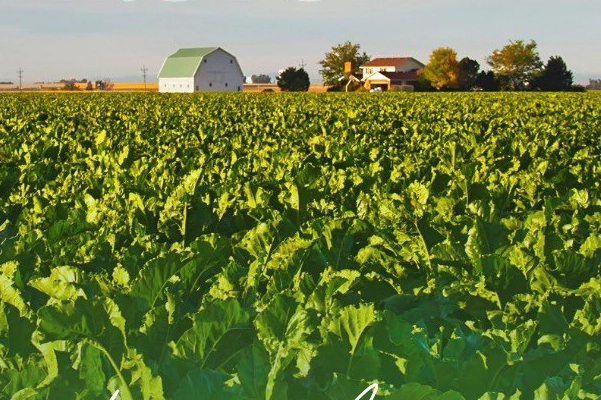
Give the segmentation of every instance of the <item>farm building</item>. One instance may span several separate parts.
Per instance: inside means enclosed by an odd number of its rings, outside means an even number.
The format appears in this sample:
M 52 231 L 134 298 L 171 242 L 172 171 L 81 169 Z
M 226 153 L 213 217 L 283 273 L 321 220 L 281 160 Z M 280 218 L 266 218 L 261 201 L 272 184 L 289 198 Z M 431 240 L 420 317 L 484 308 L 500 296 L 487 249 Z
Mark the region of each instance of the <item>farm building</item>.
M 208 92 L 242 91 L 244 76 L 236 58 L 231 54 L 218 47 L 207 47 L 205 48 L 188 48 L 180 49 L 175 53 L 166 58 L 158 75 L 159 81 L 159 92 L 180 92 L 189 93 L 201 91 Z
M 359 67 L 363 72 L 356 77 L 362 81 L 366 89 L 380 88 L 384 90 L 390 90 L 396 87 L 415 86 L 420 75 L 426 65 L 411 57 L 392 57 L 388 58 L 376 58 Z

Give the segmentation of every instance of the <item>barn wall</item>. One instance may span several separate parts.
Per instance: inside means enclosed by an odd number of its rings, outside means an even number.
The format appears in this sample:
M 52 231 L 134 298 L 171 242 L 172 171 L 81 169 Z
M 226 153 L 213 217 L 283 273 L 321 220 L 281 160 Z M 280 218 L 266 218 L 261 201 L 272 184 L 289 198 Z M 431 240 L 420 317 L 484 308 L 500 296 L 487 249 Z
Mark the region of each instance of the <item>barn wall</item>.
M 175 92 L 192 93 L 194 90 L 194 80 L 190 77 L 184 78 L 159 78 L 159 92 L 164 93 L 171 92 Z
M 200 67 L 194 79 L 194 87 L 196 91 L 211 92 L 217 92 L 242 91 L 244 81 L 244 77 L 235 57 L 220 49 L 204 57 Z

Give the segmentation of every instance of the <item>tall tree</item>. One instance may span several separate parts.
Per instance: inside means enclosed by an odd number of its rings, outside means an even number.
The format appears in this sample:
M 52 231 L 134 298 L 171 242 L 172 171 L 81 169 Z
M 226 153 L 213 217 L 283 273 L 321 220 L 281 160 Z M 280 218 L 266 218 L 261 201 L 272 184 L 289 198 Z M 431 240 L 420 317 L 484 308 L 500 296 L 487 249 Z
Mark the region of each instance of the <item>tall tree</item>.
M 277 78 L 277 84 L 279 88 L 283 91 L 308 91 L 310 86 L 310 82 L 309 77 L 307 73 L 303 68 L 297 69 L 294 67 L 289 67 L 280 74 Z
M 323 68 L 319 71 L 322 76 L 324 83 L 328 85 L 338 85 L 341 79 L 345 77 L 344 70 L 345 62 L 351 62 L 351 72 L 357 71 L 359 67 L 370 60 L 370 56 L 364 52 L 360 55 L 360 45 L 351 43 L 350 40 L 346 42 L 332 47 L 331 51 L 326 54 L 324 59 L 319 62 L 322 67 Z
M 480 68 L 480 64 L 475 60 L 471 59 L 467 57 L 465 57 L 459 61 L 458 69 L 459 71 L 458 82 L 458 86 L 460 90 L 471 90 L 476 84 L 477 79 Z
M 563 59 L 559 55 L 554 57 L 550 57 L 541 74 L 533 82 L 533 86 L 536 88 L 547 91 L 557 91 L 568 90 L 572 87 L 573 81 L 573 74 L 567 67 Z
M 414 90 L 417 92 L 432 92 L 436 90 L 432 85 L 432 83 L 425 77 L 423 73 L 420 73 L 418 77 L 416 84 L 414 86 Z
M 530 80 L 534 78 L 540 71 L 542 64 L 538 53 L 536 49 L 537 45 L 533 40 L 528 43 L 524 43 L 521 39 L 516 41 L 512 41 L 501 49 L 496 49 L 487 59 L 487 63 L 490 65 L 496 76 L 500 78 L 504 88 L 512 90 L 520 90 L 525 88 Z
M 435 88 L 439 90 L 444 89 L 453 89 L 457 88 L 459 75 L 459 64 L 457 60 L 457 55 L 456 51 L 448 47 L 443 47 L 433 50 L 430 56 L 429 62 L 425 67 L 423 73 L 425 78 L 430 81 Z
M 501 83 L 497 77 L 496 77 L 492 71 L 481 71 L 477 76 L 475 85 L 485 91 L 497 91 L 500 89 Z

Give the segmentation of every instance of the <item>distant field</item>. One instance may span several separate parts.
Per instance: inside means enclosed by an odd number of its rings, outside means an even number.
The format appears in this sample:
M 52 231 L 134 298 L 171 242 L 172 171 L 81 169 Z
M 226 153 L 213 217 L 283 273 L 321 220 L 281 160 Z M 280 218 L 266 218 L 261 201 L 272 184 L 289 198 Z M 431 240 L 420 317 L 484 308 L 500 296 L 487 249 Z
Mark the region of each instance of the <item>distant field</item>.
M 280 90 L 276 83 L 272 83 L 268 84 L 243 84 L 243 92 L 259 92 L 268 91 L 272 90 L 276 92 L 280 92 Z M 311 84 L 308 92 L 315 93 L 321 93 L 326 92 L 328 87 L 320 83 L 321 84 Z
M 144 83 L 129 83 L 115 82 L 111 90 L 116 91 L 139 91 L 158 92 L 158 82 L 147 83 L 145 88 Z M 60 83 L 43 83 L 39 84 L 27 84 L 22 86 L 22 91 L 58 91 L 63 89 L 64 84 Z M 274 82 L 270 84 L 243 84 L 243 92 L 260 92 L 269 91 L 280 92 L 280 90 Z M 326 92 L 328 87 L 321 84 L 312 84 L 310 87 L 309 92 L 317 93 Z M 0 92 L 5 91 L 18 91 L 18 85 L 14 84 L 0 84 Z M 76 90 L 85 91 L 87 87 L 87 83 L 76 83 Z
M 146 88 L 144 83 L 131 83 L 113 82 L 112 85 L 113 85 L 112 90 L 121 91 L 145 91 L 143 90 L 152 91 L 158 91 L 158 83 L 155 82 L 146 84 Z M 77 83 L 76 85 L 77 89 L 81 90 L 85 90 L 87 86 L 87 83 Z
M 26 84 L 22 85 L 22 91 L 60 91 L 64 89 L 65 83 L 36 83 L 34 84 Z M 121 91 L 144 91 L 145 88 L 143 83 L 113 83 L 113 87 L 112 90 Z M 0 84 L 0 91 L 19 91 L 19 86 L 16 84 Z M 158 83 L 146 83 L 146 91 L 158 91 Z M 87 87 L 88 83 L 75 83 L 76 90 L 85 91 Z

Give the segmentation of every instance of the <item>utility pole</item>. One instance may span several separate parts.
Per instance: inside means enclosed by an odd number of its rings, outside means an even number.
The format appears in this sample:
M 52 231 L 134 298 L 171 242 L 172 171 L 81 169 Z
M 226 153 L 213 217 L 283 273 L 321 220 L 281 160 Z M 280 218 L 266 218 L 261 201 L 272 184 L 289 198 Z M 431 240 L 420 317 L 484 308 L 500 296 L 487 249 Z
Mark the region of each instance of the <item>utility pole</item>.
M 17 72 L 18 73 L 19 81 L 19 90 L 23 89 L 22 88 L 22 76 L 23 72 L 24 72 L 22 68 L 19 68 Z
M 299 65 L 303 70 L 306 65 L 304 62 L 304 59 L 302 59 L 300 64 Z
M 148 68 L 143 65 L 143 68 L 142 66 L 141 70 L 143 74 L 144 86 L 144 91 L 146 92 L 147 89 L 146 84 L 146 80 Z

